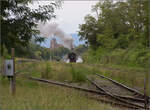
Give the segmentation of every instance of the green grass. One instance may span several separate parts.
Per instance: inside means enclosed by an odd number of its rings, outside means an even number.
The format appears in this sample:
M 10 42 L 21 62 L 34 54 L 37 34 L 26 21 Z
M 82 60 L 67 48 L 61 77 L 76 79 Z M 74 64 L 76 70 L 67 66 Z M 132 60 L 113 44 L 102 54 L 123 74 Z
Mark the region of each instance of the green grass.
M 22 78 L 18 78 L 17 80 L 16 91 L 16 95 L 14 96 L 10 95 L 9 90 L 9 85 L 7 80 L 5 79 L 1 79 L 1 84 L 2 82 L 1 89 L 1 94 L 0 99 L 1 97 L 0 108 L 2 110 L 100 110 L 98 109 L 105 110 L 120 110 L 115 107 L 113 107 L 110 105 L 99 102 L 95 100 L 90 99 L 84 95 L 84 93 L 80 91 L 75 90 L 52 85 L 39 83 L 26 80 Z
M 110 65 L 92 64 L 74 64 L 76 63 L 68 64 L 60 62 L 39 62 L 37 63 L 24 63 L 20 65 L 17 65 L 17 70 L 20 70 L 27 67 L 28 69 L 23 70 L 23 73 L 34 76 L 35 77 L 50 79 L 64 82 L 77 82 L 86 83 L 86 78 L 85 80 L 86 75 L 96 73 L 102 74 L 113 79 L 118 81 L 126 85 L 140 90 L 141 91 L 143 91 L 145 74 L 146 73 L 148 72 L 148 69 L 143 68 L 139 68 L 131 67 L 130 68 L 121 66 L 114 65 Z
M 24 70 L 20 73 L 24 73 L 28 75 L 33 75 L 31 76 L 42 78 L 40 77 L 47 79 L 51 79 L 61 81 L 76 82 L 80 81 L 78 82 L 85 82 L 85 76 L 92 73 L 92 71 L 89 67 L 89 69 L 85 67 L 83 66 L 85 65 L 76 64 L 72 63 L 72 64 L 61 63 L 55 62 L 41 62 L 39 63 L 25 63 L 18 65 L 17 66 L 17 70 Z M 23 68 L 27 68 L 28 69 L 23 69 Z
M 100 110 L 98 109 L 107 110 L 118 110 L 113 106 L 109 105 L 98 102 L 99 101 L 92 100 L 87 97 L 86 97 L 84 93 L 79 91 L 61 87 L 57 86 L 47 85 L 49 84 L 43 84 L 27 80 L 23 79 L 25 78 L 18 77 L 16 81 L 17 87 L 16 96 L 11 96 L 9 90 L 9 84 L 7 78 L 3 79 L 5 78 L 0 77 L 1 85 L 0 89 L 1 95 L 1 106 L 0 110 L 50 110 L 48 109 L 55 110 Z M 28 63 L 16 64 L 16 71 L 21 70 L 23 71 L 18 74 L 22 73 L 31 76 L 42 78 L 41 77 L 48 79 L 64 82 L 83 83 L 87 83 L 85 77 L 90 74 L 99 73 L 114 79 L 131 87 L 136 87 L 140 88 L 139 90 L 143 91 L 143 84 L 145 75 L 143 74 L 147 71 L 143 68 L 129 68 L 120 66 L 112 65 L 89 64 L 79 64 L 71 63 L 73 64 L 68 64 L 61 62 L 47 62 L 41 61 L 43 62 L 34 62 Z
M 75 68 L 71 65 L 70 73 L 72 74 L 72 82 L 86 82 L 86 74 L 84 72 L 83 73 L 81 69 L 77 69 Z
M 104 65 L 106 66 L 102 66 L 100 67 L 101 71 L 101 75 L 102 74 L 109 77 L 122 83 L 134 88 L 138 87 L 142 88 L 141 89 L 142 92 L 144 88 L 143 89 L 144 85 L 144 81 L 145 75 L 148 71 L 147 69 L 139 68 L 129 68 L 120 66 L 112 65 L 108 66 Z

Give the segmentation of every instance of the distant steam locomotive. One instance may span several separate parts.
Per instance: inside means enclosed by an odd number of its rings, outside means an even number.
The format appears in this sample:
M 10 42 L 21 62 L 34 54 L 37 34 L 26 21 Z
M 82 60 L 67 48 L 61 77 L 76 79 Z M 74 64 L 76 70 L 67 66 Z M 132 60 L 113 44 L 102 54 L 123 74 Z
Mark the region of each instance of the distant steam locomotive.
M 68 56 L 69 62 L 76 62 L 77 60 L 77 54 L 73 52 L 69 53 Z

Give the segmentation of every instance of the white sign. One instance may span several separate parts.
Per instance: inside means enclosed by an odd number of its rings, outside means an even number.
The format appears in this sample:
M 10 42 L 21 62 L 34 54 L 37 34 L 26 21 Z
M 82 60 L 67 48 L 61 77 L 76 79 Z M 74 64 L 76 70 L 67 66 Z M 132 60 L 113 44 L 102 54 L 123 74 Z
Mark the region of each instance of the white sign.
M 13 59 L 9 59 L 11 60 L 5 60 L 5 74 L 3 75 L 8 76 L 13 76 L 14 74 L 14 67 L 12 66 L 14 66 L 13 62 L 14 64 Z

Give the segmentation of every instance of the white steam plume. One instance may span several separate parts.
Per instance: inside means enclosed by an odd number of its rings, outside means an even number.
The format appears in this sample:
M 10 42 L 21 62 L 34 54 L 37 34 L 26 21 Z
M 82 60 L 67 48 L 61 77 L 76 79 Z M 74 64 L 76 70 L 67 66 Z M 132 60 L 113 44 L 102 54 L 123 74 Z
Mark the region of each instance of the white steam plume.
M 70 49 L 73 47 L 73 38 L 69 35 L 68 35 L 62 30 L 57 26 L 60 26 L 56 23 L 50 23 L 44 24 L 40 23 L 38 26 L 38 30 L 39 30 L 41 35 L 44 37 L 50 37 L 54 36 L 59 37 L 62 41 L 64 46 Z

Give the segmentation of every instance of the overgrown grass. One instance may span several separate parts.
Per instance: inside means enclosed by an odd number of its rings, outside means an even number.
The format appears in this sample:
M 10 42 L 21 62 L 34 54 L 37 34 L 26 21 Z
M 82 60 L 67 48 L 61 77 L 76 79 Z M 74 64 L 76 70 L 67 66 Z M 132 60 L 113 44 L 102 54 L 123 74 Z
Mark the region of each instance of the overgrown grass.
M 71 65 L 70 73 L 72 74 L 72 82 L 85 82 L 86 81 L 86 77 L 85 72 L 84 74 L 81 68 L 77 69 L 75 68 Z
M 130 67 L 130 68 L 114 65 L 108 65 L 94 64 L 93 66 L 90 64 L 85 64 L 84 66 L 88 68 L 92 68 L 90 69 L 93 70 L 93 73 L 98 73 L 111 78 L 126 85 L 139 90 L 143 92 L 144 88 L 144 82 L 145 74 L 150 70 L 142 68 L 137 68 L 133 67 L 135 68 Z
M 45 65 L 41 74 L 41 77 L 47 79 L 50 77 L 49 75 L 51 72 L 51 67 L 50 63 L 46 62 L 45 61 Z M 53 76 L 51 76 L 51 77 L 52 77 Z
M 130 67 L 131 68 L 120 66 L 114 65 L 110 65 L 92 64 L 74 64 L 76 63 L 68 64 L 60 62 L 39 62 L 37 63 L 24 63 L 20 65 L 18 65 L 17 70 L 22 69 L 20 68 L 25 68 L 27 67 L 28 69 L 23 70 L 23 73 L 34 76 L 35 77 L 50 79 L 64 82 L 79 82 L 83 83 L 86 82 L 86 75 L 97 73 L 102 74 L 113 79 L 118 81 L 129 86 L 137 89 L 143 91 L 144 89 L 144 81 L 145 75 L 148 71 L 149 70 L 144 68 L 140 68 Z
M 86 75 L 91 74 L 92 74 L 92 71 L 89 67 L 89 69 L 80 64 L 74 64 L 76 63 L 68 64 L 60 62 L 59 63 L 57 62 L 41 62 L 39 63 L 24 63 L 20 65 L 17 66 L 17 69 L 20 70 L 21 70 L 22 67 L 23 70 L 22 74 L 23 73 L 24 73 L 28 75 L 32 75 L 32 76 L 41 78 L 50 79 L 61 81 L 76 82 L 85 82 L 86 80 Z M 24 68 L 29 68 L 27 69 L 23 69 Z
M 5 78 L 0 77 L 0 80 L 2 85 L 0 89 L 1 95 L 1 107 L 0 109 L 5 110 L 39 110 L 46 110 L 50 109 L 57 110 L 59 109 L 64 110 L 100 110 L 98 109 L 107 110 L 115 110 L 117 109 L 113 107 L 113 108 L 108 105 L 102 104 L 96 101 L 89 99 L 83 95 L 83 93 L 78 91 L 65 88 L 48 85 L 30 81 L 22 78 L 17 78 L 16 85 L 17 83 L 17 95 L 14 97 L 11 96 L 9 92 L 9 84 L 7 78 L 3 79 Z M 83 64 L 79 64 L 71 63 L 73 64 L 68 64 L 61 62 L 48 62 L 41 61 L 43 62 L 33 62 L 29 63 L 16 64 L 16 71 L 21 70 L 23 71 L 18 74 L 22 73 L 36 77 L 50 79 L 63 82 L 83 83 L 87 83 L 85 77 L 90 74 L 99 73 L 114 79 L 129 86 L 134 88 L 138 88 L 139 90 L 143 91 L 144 78 L 145 76 L 144 75 L 147 70 L 146 70 L 142 68 L 129 68 L 120 66 L 112 65 L 91 64 L 81 63 Z
M 100 110 L 98 109 L 107 110 L 120 110 L 116 108 L 106 104 L 101 103 L 95 100 L 90 99 L 87 97 L 85 97 L 84 93 L 76 90 L 65 88 L 57 86 L 53 86 L 48 84 L 44 84 L 35 82 L 21 78 L 17 78 L 16 89 L 16 95 L 15 96 L 11 96 L 9 92 L 9 84 L 7 80 L 5 79 L 1 79 L 1 88 L 0 90 L 1 94 L 0 99 L 1 97 L 0 108 L 2 110 Z

